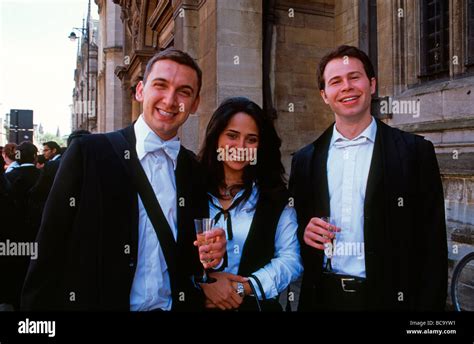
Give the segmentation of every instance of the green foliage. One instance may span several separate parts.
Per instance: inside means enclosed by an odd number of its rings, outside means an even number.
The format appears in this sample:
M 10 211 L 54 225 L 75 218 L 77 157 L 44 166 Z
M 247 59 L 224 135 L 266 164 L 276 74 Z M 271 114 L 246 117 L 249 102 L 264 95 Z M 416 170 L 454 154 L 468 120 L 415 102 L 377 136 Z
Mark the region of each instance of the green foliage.
M 38 134 L 38 140 L 40 144 L 44 144 L 42 143 L 49 141 L 54 141 L 58 143 L 61 147 L 65 147 L 66 145 L 66 139 L 62 137 L 59 137 L 51 133 L 45 132 L 47 133 L 42 134 Z

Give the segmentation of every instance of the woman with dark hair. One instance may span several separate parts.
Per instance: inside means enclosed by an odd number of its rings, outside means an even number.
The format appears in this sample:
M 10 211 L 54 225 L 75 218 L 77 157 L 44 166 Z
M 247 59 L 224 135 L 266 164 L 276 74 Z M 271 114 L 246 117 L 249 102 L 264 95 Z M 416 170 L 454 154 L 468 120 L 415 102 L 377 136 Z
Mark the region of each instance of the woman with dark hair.
M 299 250 L 299 245 L 296 234 L 297 227 L 296 214 L 293 208 L 288 205 L 289 196 L 286 186 L 280 150 L 281 141 L 276 132 L 271 119 L 266 116 L 258 105 L 246 98 L 236 97 L 225 100 L 214 113 L 207 127 L 205 140 L 200 155 L 200 160 L 207 173 L 207 185 L 209 193 L 209 205 L 210 217 L 214 219 L 217 227 L 221 227 L 227 230 L 227 262 L 223 271 L 210 274 L 217 282 L 201 285 L 206 296 L 206 307 L 223 309 L 257 310 L 259 305 L 264 310 L 282 310 L 276 298 L 289 284 L 300 276 L 303 270 Z

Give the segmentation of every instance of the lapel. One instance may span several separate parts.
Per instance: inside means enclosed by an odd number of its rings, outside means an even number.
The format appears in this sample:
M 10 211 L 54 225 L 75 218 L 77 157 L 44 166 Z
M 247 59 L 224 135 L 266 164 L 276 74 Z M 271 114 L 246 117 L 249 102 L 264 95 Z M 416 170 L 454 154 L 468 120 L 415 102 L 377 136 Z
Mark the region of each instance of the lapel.
M 312 164 L 308 165 L 312 172 L 309 175 L 311 176 L 310 181 L 313 185 L 313 197 L 314 213 L 310 216 L 315 216 L 319 217 L 324 216 L 329 216 L 330 212 L 330 208 L 327 173 L 327 161 L 329 146 L 332 135 L 334 124 L 333 124 L 314 142 L 314 152 Z
M 130 209 L 131 213 L 132 224 L 130 232 L 131 252 L 132 260 L 131 265 L 136 266 L 138 251 L 138 239 L 139 235 L 138 230 L 139 222 L 138 217 L 138 196 L 137 192 L 133 192 L 132 208 Z M 128 143 L 130 148 L 135 150 L 135 156 L 136 154 L 136 139 L 134 129 L 134 124 L 120 130 Z M 125 172 L 130 175 L 129 171 Z
M 380 189 L 379 186 L 383 185 L 386 200 L 395 202 L 394 196 L 396 196 L 395 189 L 400 196 L 406 192 L 403 181 L 403 176 L 402 159 L 404 143 L 402 142 L 400 137 L 394 129 L 377 119 L 377 131 L 373 154 L 366 188 L 366 193 L 364 205 L 364 213 L 370 213 L 370 207 L 376 193 Z
M 135 150 L 136 143 L 136 139 L 134 129 L 134 124 L 131 125 L 121 130 L 120 130 L 123 134 L 127 141 L 129 142 L 130 146 L 134 148 Z
M 388 263 L 385 258 L 390 255 L 386 252 L 391 249 L 394 242 L 391 237 L 397 234 L 390 231 L 390 213 L 393 208 L 397 206 L 397 196 L 403 189 L 403 178 L 402 163 L 400 151 L 404 145 L 396 131 L 379 120 L 377 120 L 377 131 L 371 163 L 368 178 L 364 203 L 364 235 L 367 278 L 371 280 L 371 283 L 378 283 L 376 279 L 381 278 L 381 276 Z
M 377 125 L 377 129 L 372 157 L 367 181 L 364 203 L 364 215 L 370 213 L 370 206 L 376 192 L 379 188 L 378 187 L 382 181 L 383 171 L 382 141 L 383 133 L 382 134 L 383 129 L 379 120 L 376 120 Z
M 190 188 L 192 175 L 190 175 L 192 168 L 189 157 L 185 148 L 181 145 L 177 160 L 176 170 L 175 170 L 177 210 L 177 243 L 180 243 L 185 233 L 185 229 L 188 225 L 187 220 L 189 216 L 187 210 L 191 202 L 192 205 L 191 196 L 191 192 Z M 184 206 L 181 206 L 181 201 L 187 202 L 188 207 Z

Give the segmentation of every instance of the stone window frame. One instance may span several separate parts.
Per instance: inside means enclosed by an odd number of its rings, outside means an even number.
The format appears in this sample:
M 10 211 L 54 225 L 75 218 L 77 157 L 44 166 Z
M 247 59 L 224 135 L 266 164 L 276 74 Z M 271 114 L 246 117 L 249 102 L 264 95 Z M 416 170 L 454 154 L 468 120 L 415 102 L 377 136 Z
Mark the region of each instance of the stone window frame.
M 398 0 L 393 2 L 392 9 L 395 19 L 393 22 L 393 42 L 394 62 L 393 93 L 395 95 L 400 95 L 411 89 L 422 87 L 431 87 L 441 82 L 448 83 L 445 87 L 450 88 L 449 84 L 454 80 L 467 77 L 472 77 L 474 74 L 474 64 L 467 64 L 467 51 L 468 47 L 467 42 L 468 29 L 467 18 L 467 1 L 463 0 L 449 0 L 450 11 L 449 12 L 449 23 L 450 31 L 449 38 L 450 42 L 449 51 L 449 74 L 441 78 L 435 78 L 428 80 L 421 75 L 422 68 L 421 54 L 422 50 L 421 41 L 421 6 L 422 0 Z M 397 18 L 397 14 L 400 9 L 403 11 L 403 18 Z M 454 64 L 454 56 L 457 60 Z
M 425 0 L 419 2 L 420 8 L 420 66 L 421 68 L 419 77 L 422 81 L 426 81 L 446 78 L 449 74 L 450 56 L 450 47 L 451 43 L 449 38 L 452 27 L 450 20 L 450 12 L 452 11 L 449 0 Z M 430 46 L 430 40 L 434 40 L 436 47 Z M 430 14 L 429 6 L 435 10 Z M 430 25 L 430 22 L 435 23 L 434 25 Z M 430 58 L 433 53 L 434 57 Z
M 470 71 L 474 71 L 474 0 L 467 0 L 466 17 L 466 49 L 465 64 L 466 68 Z

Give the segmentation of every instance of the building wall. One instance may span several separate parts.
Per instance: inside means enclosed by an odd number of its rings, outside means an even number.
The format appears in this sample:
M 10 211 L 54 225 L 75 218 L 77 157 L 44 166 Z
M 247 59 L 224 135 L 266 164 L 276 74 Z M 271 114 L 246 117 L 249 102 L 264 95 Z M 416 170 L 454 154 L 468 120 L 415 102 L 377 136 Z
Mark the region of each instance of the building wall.
M 119 78 L 115 74 L 115 68 L 124 63 L 123 54 L 123 25 L 120 16 L 120 7 L 116 6 L 111 0 L 101 0 L 96 2 L 99 6 L 100 28 L 101 32 L 99 46 L 99 58 L 98 65 L 99 71 L 98 78 L 99 82 L 98 89 L 99 98 L 98 105 L 98 127 L 101 132 L 107 132 L 122 128 L 123 103 L 122 98 L 122 84 Z
M 334 3 L 335 34 L 335 46 L 343 44 L 358 46 L 358 23 L 359 25 L 358 16 L 358 6 L 359 2 L 352 0 L 335 0 Z
M 295 151 L 315 140 L 333 121 L 334 117 L 330 110 L 324 103 L 319 93 L 316 72 L 319 60 L 334 47 L 335 34 L 334 1 L 277 1 L 273 48 L 273 92 L 274 106 L 277 111 L 276 127 L 282 140 L 282 157 L 286 172 L 290 173 L 291 156 Z
M 90 41 L 88 45 L 84 34 L 79 34 L 79 40 L 75 72 L 74 77 L 75 83 L 75 87 L 73 91 L 73 101 L 71 121 L 72 130 L 83 129 L 90 130 L 92 133 L 97 131 L 96 120 L 97 122 L 96 108 L 97 70 L 98 49 L 97 45 L 100 38 L 98 36 L 98 21 L 91 19 L 89 23 L 90 37 Z

